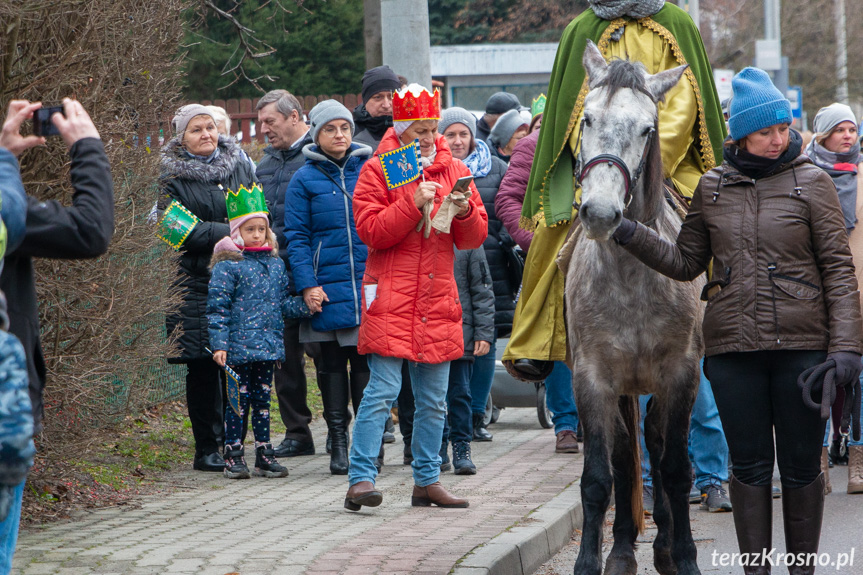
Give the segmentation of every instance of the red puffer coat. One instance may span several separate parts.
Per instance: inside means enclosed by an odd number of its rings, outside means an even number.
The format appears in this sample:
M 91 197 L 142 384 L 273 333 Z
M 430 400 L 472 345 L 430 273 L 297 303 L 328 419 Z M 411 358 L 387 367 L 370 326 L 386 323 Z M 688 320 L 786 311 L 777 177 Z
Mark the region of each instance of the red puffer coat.
M 363 284 L 363 313 L 359 333 L 358 351 L 434 364 L 461 358 L 464 352 L 461 322 L 462 312 L 453 273 L 454 255 L 453 244 L 460 249 L 480 248 L 487 235 L 488 218 L 479 194 L 472 183 L 471 209 L 465 218 L 454 218 L 449 235 L 433 229 L 428 239 L 416 229 L 423 215 L 414 203 L 414 194 L 420 180 L 388 191 L 378 155 L 403 146 L 391 127 L 384 136 L 375 155 L 364 165 L 354 191 L 353 206 L 357 232 L 369 249 Z M 460 160 L 454 159 L 443 136 L 437 136 L 436 143 L 437 152 L 433 165 L 425 169 L 425 179 L 443 185 L 437 192 L 433 217 L 459 177 L 471 175 L 468 169 Z

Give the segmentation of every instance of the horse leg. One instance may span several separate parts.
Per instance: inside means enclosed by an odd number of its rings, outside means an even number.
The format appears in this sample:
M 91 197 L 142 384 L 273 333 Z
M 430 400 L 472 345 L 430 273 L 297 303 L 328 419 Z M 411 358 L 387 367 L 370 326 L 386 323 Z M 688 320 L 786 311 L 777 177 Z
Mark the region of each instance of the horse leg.
M 692 537 L 689 513 L 689 493 L 691 489 L 691 465 L 688 455 L 688 440 L 690 419 L 699 380 L 698 363 L 694 361 L 681 379 L 676 382 L 676 388 L 668 395 L 665 450 L 661 463 L 661 469 L 673 521 L 672 557 L 676 565 L 678 575 L 701 575 L 696 561 L 697 551 Z
M 635 545 L 638 534 L 644 527 L 644 519 L 639 449 L 639 411 L 637 397 L 624 396 L 619 399 L 619 409 L 626 426 L 616 426 L 612 456 L 612 463 L 614 482 L 615 510 L 615 519 L 613 528 L 614 540 L 613 547 L 606 561 L 604 575 L 637 575 L 637 564 L 634 553 Z
M 661 463 L 665 448 L 664 424 L 665 416 L 663 403 L 655 396 L 648 401 L 644 426 L 645 442 L 650 460 L 654 499 L 653 519 L 657 527 L 657 534 L 653 542 L 654 556 L 654 566 L 660 575 L 674 575 L 676 571 L 671 551 L 672 547 L 672 519 L 663 483 L 663 476 L 661 468 Z
M 581 542 L 574 568 L 574 575 L 600 575 L 602 567 L 602 551 L 603 529 L 606 512 L 609 506 L 613 480 L 610 463 L 609 449 L 612 438 L 610 434 L 616 421 L 615 398 L 611 397 L 606 398 L 593 391 L 596 384 L 579 375 L 580 371 L 576 368 L 573 373 L 576 384 L 579 412 L 584 434 L 584 457 L 583 474 L 581 480 L 581 493 L 583 509 L 583 521 Z

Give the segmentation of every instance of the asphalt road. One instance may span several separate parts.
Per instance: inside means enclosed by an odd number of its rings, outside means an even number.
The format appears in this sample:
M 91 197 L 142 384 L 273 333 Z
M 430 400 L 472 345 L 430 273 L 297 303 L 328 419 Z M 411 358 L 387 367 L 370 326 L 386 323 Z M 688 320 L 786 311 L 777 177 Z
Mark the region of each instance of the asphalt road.
M 848 475 L 846 466 L 837 466 L 830 470 L 833 492 L 827 496 L 819 553 L 826 554 L 832 564 L 816 569 L 819 574 L 836 573 L 842 575 L 863 575 L 863 494 L 850 495 L 846 493 Z M 690 512 L 693 534 L 698 550 L 698 564 L 703 575 L 738 575 L 743 572 L 741 567 L 724 566 L 720 564 L 721 554 L 738 552 L 732 513 L 709 513 L 699 509 L 699 505 L 691 505 Z M 536 571 L 534 575 L 571 575 L 579 547 L 580 534 L 575 533 L 571 542 L 556 555 Z M 635 554 L 638 564 L 638 575 L 657 575 L 652 563 L 652 543 L 656 533 L 655 524 L 648 518 L 646 529 L 639 539 L 639 547 Z M 785 551 L 781 511 L 781 500 L 775 499 L 774 505 L 773 541 L 777 553 Z M 607 518 L 603 550 L 606 555 L 611 549 L 613 512 Z M 773 573 L 781 575 L 787 572 L 785 566 L 773 568 Z M 850 564 L 837 569 L 837 561 L 845 561 Z M 773 483 L 778 485 L 778 475 Z

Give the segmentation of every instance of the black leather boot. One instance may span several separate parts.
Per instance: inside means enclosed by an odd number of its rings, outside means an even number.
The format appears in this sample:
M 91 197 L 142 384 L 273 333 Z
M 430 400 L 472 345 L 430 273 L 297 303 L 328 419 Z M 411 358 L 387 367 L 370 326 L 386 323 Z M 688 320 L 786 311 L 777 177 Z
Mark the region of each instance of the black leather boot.
M 318 377 L 318 385 L 321 391 L 322 400 L 327 416 L 328 433 L 331 440 L 330 467 L 331 475 L 346 475 L 348 471 L 348 437 L 347 426 L 348 418 L 349 384 L 347 373 L 319 372 Z
M 729 483 L 729 493 L 732 504 L 732 509 L 739 549 L 741 553 L 748 553 L 750 557 L 762 556 L 765 551 L 769 553 L 772 547 L 772 485 L 758 486 L 745 485 L 732 476 Z M 770 575 L 770 564 L 763 565 L 758 563 L 743 568 L 745 575 Z
M 473 441 L 478 441 L 483 442 L 492 441 L 493 437 L 491 433 L 487 431 L 484 421 L 484 414 L 477 413 L 473 413 Z
M 801 565 L 800 563 L 812 562 L 816 557 L 819 545 L 824 507 L 824 498 L 825 480 L 823 472 L 810 484 L 801 488 L 792 488 L 784 487 L 782 497 L 783 519 L 787 553 L 797 554 L 797 560 L 794 566 L 789 565 L 789 575 L 812 575 L 815 571 L 815 565 Z

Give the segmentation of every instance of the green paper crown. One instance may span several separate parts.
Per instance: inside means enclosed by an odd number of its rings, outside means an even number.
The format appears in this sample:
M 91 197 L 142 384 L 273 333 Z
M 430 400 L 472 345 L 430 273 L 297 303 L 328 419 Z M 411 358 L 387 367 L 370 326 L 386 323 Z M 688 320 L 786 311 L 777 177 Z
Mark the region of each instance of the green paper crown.
M 250 189 L 241 184 L 237 191 L 228 190 L 226 197 L 226 202 L 228 217 L 230 221 L 250 214 L 259 213 L 269 213 L 263 192 L 259 184 L 255 183 Z
M 531 119 L 535 118 L 539 114 L 543 113 L 546 105 L 547 99 L 546 94 L 541 94 L 532 100 L 531 109 Z

